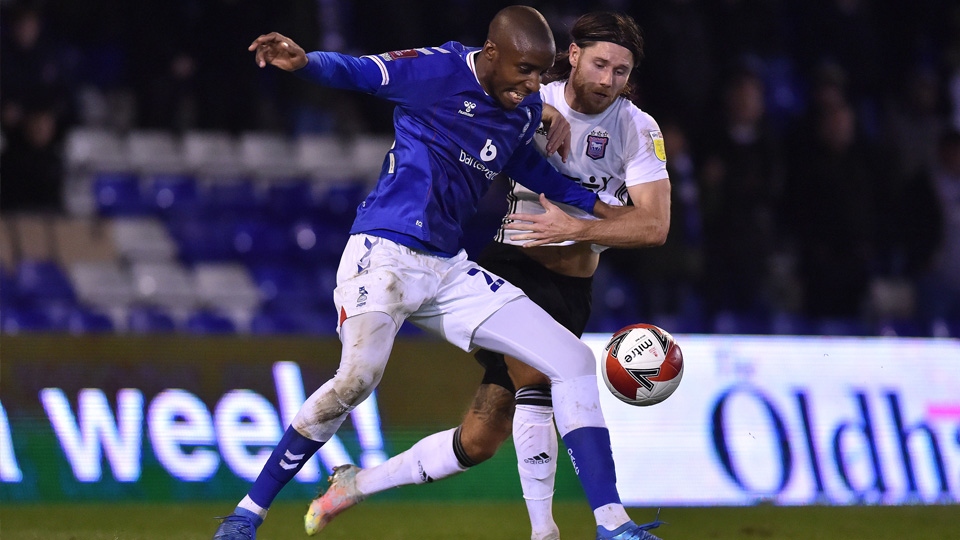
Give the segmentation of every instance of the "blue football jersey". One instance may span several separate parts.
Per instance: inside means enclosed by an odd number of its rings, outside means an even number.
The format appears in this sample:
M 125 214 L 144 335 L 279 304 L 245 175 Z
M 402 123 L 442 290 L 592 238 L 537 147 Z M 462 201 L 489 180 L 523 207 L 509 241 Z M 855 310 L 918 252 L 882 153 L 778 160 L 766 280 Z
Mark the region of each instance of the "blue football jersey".
M 503 172 L 534 191 L 545 193 L 547 197 L 592 212 L 597 196 L 556 172 L 530 143 L 541 120 L 542 102 L 539 93 L 530 94 L 515 110 L 507 110 L 484 91 L 478 79 L 474 62 L 478 49 L 467 48 L 453 41 L 438 47 L 403 50 L 358 58 L 330 52 L 309 52 L 307 65 L 296 73 L 306 79 L 333 87 L 362 91 L 394 102 L 395 143 L 384 160 L 377 185 L 359 208 L 351 233 L 370 233 L 448 257 L 459 251 L 464 224 L 476 213 L 478 204 L 496 175 Z

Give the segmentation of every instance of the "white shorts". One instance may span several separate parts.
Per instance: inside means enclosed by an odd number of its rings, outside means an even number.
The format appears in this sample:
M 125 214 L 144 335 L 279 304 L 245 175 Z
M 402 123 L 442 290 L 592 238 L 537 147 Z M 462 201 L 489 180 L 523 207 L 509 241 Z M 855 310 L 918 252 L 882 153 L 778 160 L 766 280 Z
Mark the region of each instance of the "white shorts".
M 445 258 L 409 248 L 386 239 L 364 234 L 350 236 L 343 253 L 337 275 L 337 287 L 334 292 L 334 300 L 339 315 L 337 328 L 346 318 L 366 312 L 383 312 L 391 316 L 399 328 L 406 319 L 421 328 L 439 334 L 451 343 L 469 352 L 475 349 L 472 340 L 476 328 L 501 307 L 514 299 L 525 296 L 521 290 L 469 260 L 463 249 L 455 257 Z

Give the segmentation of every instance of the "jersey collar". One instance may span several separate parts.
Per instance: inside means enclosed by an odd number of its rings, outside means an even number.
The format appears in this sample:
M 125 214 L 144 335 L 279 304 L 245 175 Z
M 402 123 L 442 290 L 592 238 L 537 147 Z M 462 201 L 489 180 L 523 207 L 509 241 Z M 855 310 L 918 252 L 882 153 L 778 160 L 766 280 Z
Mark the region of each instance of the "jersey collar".
M 490 96 L 483 87 L 478 77 L 476 67 L 475 61 L 481 50 L 478 50 L 470 52 L 466 55 L 466 62 L 469 68 L 473 74 L 476 81 L 481 90 L 488 96 Z

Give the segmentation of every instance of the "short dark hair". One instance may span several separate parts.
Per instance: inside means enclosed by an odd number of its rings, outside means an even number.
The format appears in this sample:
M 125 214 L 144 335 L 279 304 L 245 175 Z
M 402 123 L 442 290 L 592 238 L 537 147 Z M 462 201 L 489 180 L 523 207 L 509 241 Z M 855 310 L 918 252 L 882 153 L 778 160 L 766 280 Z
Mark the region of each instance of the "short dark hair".
M 643 58 L 643 38 L 641 30 L 633 18 L 628 15 L 616 12 L 606 11 L 599 11 L 585 14 L 577 19 L 570 31 L 571 41 L 582 48 L 586 48 L 598 42 L 609 42 L 622 46 L 632 53 L 635 70 Z M 569 78 L 571 69 L 567 50 L 558 54 L 555 64 L 547 73 L 546 77 L 548 81 L 561 80 Z M 632 93 L 632 86 L 629 81 L 622 94 L 629 97 Z

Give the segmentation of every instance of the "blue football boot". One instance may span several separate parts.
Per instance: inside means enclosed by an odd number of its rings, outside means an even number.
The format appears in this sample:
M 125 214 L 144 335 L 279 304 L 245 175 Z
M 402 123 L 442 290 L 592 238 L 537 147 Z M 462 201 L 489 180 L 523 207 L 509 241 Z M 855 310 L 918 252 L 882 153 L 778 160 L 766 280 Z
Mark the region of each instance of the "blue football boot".
M 658 527 L 666 522 L 659 521 L 659 509 L 656 518 L 653 522 L 638 525 L 631 520 L 611 532 L 600 526 L 597 527 L 597 540 L 662 540 L 648 531 Z
M 221 518 L 221 522 L 214 535 L 212 540 L 255 540 L 257 526 L 262 522 L 261 518 L 252 512 L 238 508 L 231 515 Z

